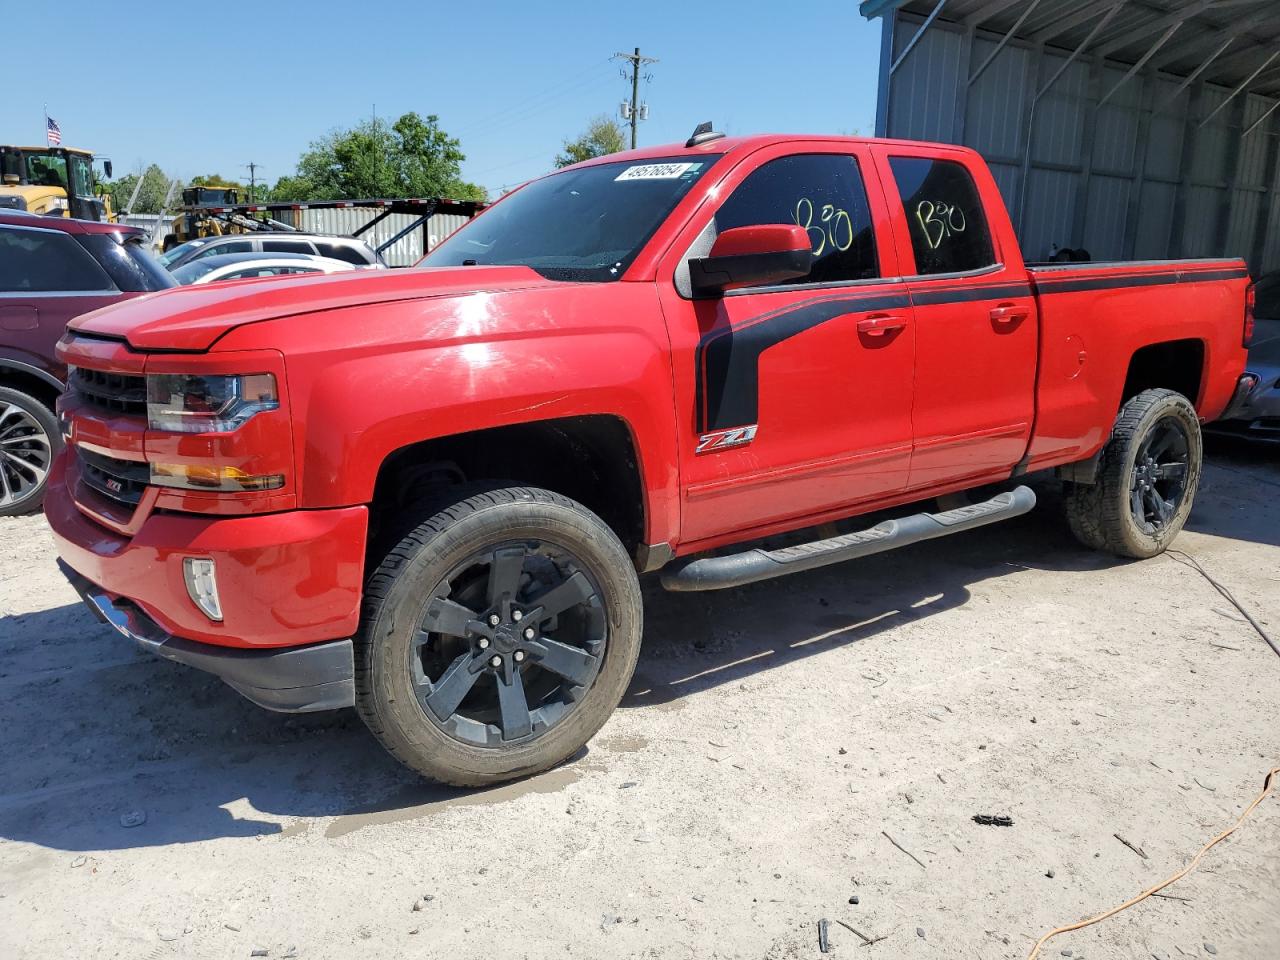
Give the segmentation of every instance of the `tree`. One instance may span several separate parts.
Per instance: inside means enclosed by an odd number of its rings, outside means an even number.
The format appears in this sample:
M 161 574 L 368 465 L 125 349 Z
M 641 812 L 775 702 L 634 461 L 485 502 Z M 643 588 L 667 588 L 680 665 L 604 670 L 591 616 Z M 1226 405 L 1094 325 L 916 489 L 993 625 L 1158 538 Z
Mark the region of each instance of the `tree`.
M 564 141 L 564 152 L 555 158 L 555 166 L 563 167 L 586 160 L 622 151 L 625 147 L 625 140 L 623 131 L 617 122 L 605 115 L 599 115 L 590 122 L 585 132 L 576 139 Z
M 460 165 L 465 158 L 458 141 L 440 128 L 437 115 L 420 116 L 410 111 L 391 124 L 379 119 L 368 120 L 350 129 L 336 129 L 314 143 L 300 156 L 295 175 L 280 178 L 270 193 L 278 200 L 323 200 L 380 197 L 441 197 L 484 200 L 484 188 L 461 180 Z
M 143 213 L 152 214 L 161 212 L 165 196 L 169 186 L 170 179 L 157 164 L 151 164 L 139 173 L 127 174 L 105 185 L 105 191 L 111 195 L 113 208 L 117 210 L 128 209 L 128 213 Z M 131 208 L 128 203 L 140 178 L 143 183 Z M 173 197 L 180 200 L 181 183 L 175 189 Z

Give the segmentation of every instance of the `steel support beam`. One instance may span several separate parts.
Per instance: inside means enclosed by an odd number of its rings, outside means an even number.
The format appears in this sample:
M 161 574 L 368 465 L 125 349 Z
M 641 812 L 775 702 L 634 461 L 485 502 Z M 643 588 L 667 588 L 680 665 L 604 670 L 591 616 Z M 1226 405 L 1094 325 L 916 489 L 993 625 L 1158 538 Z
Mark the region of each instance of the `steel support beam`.
M 938 0 L 936 5 L 903 50 L 892 64 L 889 71 L 891 75 L 896 72 L 939 15 L 948 0 Z
M 1172 36 L 1179 29 L 1183 21 L 1178 21 L 1170 26 L 1165 32 L 1139 61 L 1100 99 L 1097 107 L 1101 108 L 1123 86 L 1136 74 L 1142 69 L 1151 58 Z
M 1198 81 L 1192 86 L 1186 110 L 1179 164 L 1179 181 L 1175 193 L 1169 243 L 1169 258 L 1177 259 L 1183 256 L 1188 193 L 1192 184 L 1191 168 L 1194 157 L 1195 142 L 1199 129 L 1195 119 L 1204 93 L 1204 81 Z
M 1224 101 L 1200 122 L 1200 128 L 1204 126 L 1241 92 L 1274 61 L 1280 57 L 1280 49 L 1272 52 L 1263 64 L 1256 69 L 1232 91 Z
M 1242 133 L 1242 140 L 1247 137 L 1259 127 L 1280 108 L 1280 100 L 1278 100 L 1269 108 Z
M 1228 37 L 1189 75 L 1183 80 L 1169 97 L 1157 108 L 1156 112 L 1162 112 L 1175 102 L 1185 90 L 1198 80 L 1219 55 L 1229 47 L 1234 40 L 1234 37 Z
M 1272 116 L 1271 129 L 1268 133 L 1268 144 L 1266 150 L 1265 176 L 1269 177 L 1270 186 L 1260 199 L 1257 219 L 1251 249 L 1250 264 L 1254 277 L 1263 272 L 1268 265 L 1264 263 L 1271 210 L 1273 205 L 1280 196 L 1280 116 L 1273 107 L 1262 119 Z
M 1149 69 L 1142 74 L 1142 87 L 1137 129 L 1131 152 L 1130 163 L 1131 186 L 1127 204 L 1124 232 L 1122 244 L 1123 258 L 1132 260 L 1136 258 L 1137 228 L 1143 206 L 1142 197 L 1146 182 L 1147 155 L 1157 81 L 1154 71 Z
M 1039 102 L 1065 72 L 1123 7 L 1126 0 L 1119 0 L 1095 26 L 1064 62 L 1045 85 L 1037 90 L 1032 101 L 1025 129 L 1026 133 L 1020 188 L 1019 217 L 1019 234 L 1024 226 L 1028 185 L 1031 162 L 1031 152 L 1034 133 L 1034 123 L 1036 108 Z M 1041 44 L 1041 56 L 1044 51 Z
M 966 85 L 971 86 L 986 70 L 1017 32 L 1025 21 L 1035 10 L 1042 0 L 1031 0 L 1030 4 L 1010 29 L 1001 39 L 994 50 L 973 73 L 968 76 Z M 976 23 L 970 28 L 976 27 Z

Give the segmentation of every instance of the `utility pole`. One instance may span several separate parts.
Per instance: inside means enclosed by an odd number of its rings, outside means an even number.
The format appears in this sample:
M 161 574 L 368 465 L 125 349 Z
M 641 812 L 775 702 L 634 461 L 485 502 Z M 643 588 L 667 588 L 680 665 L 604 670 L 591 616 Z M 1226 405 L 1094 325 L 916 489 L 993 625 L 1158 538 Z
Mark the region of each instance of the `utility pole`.
M 638 102 L 638 88 L 641 66 L 658 62 L 656 58 L 641 56 L 640 47 L 635 47 L 633 54 L 616 53 L 612 59 L 618 59 L 631 62 L 631 97 L 629 102 L 624 102 L 622 106 L 622 117 L 630 121 L 630 145 L 633 150 L 637 145 L 637 124 L 640 119 L 647 119 L 647 103 L 642 107 Z
M 246 165 L 250 173 L 250 183 L 248 201 L 252 205 L 254 202 L 254 194 L 256 186 L 256 170 L 258 166 L 255 162 L 251 162 Z

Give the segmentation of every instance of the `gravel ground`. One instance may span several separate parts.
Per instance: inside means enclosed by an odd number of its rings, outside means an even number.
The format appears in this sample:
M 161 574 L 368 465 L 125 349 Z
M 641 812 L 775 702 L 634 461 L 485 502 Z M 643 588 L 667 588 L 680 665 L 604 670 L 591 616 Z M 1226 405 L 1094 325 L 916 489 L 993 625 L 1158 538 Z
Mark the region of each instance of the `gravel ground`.
M 1242 811 L 1280 758 L 1280 661 L 1197 572 L 1170 556 L 1129 564 L 1086 552 L 1067 537 L 1050 486 L 1033 514 L 997 527 L 811 574 L 712 595 L 669 595 L 648 583 L 646 647 L 626 703 L 578 759 L 537 779 L 472 793 L 423 784 L 399 769 L 349 712 L 293 718 L 260 711 L 208 676 L 137 653 L 85 613 L 58 574 L 42 517 L 0 521 L 0 957 L 128 958 L 351 957 L 819 957 L 818 920 L 829 919 L 831 952 L 843 956 L 1024 958 L 1042 932 L 1111 907 L 1177 869 Z M 1266 960 L 1280 956 L 1280 797 L 1271 797 L 1185 881 L 1108 921 L 1052 940 L 1042 955 L 1105 958 L 1209 956 Z M 1215 451 L 1189 531 L 1178 540 L 1275 634 L 1280 633 L 1280 463 L 1273 454 L 1231 447 Z M 1010 815 L 1012 827 L 976 825 L 974 814 Z M 881 941 L 866 949 L 845 924 Z

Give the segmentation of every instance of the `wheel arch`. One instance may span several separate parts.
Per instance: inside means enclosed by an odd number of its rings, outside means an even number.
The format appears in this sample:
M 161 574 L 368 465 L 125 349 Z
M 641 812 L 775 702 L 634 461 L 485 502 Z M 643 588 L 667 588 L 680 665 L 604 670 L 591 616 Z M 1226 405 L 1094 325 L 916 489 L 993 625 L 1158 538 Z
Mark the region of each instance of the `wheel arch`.
M 48 372 L 30 364 L 8 358 L 0 358 L 0 385 L 28 394 L 41 402 L 52 412 L 57 399 L 64 389 L 64 384 Z
M 430 438 L 407 444 L 389 452 L 378 467 L 370 508 L 370 551 L 375 552 L 399 535 L 415 507 L 445 497 L 451 487 L 482 480 L 499 480 L 548 489 L 578 501 L 596 513 L 613 530 L 633 557 L 644 557 L 651 511 L 646 499 L 639 445 L 634 431 L 624 418 L 613 414 L 595 414 L 530 421 Z
M 1116 405 L 1118 411 L 1130 400 L 1148 389 L 1161 388 L 1173 390 L 1187 397 L 1198 410 L 1202 403 L 1204 386 L 1207 382 L 1206 367 L 1208 360 L 1208 348 L 1204 340 L 1197 338 L 1186 338 L 1146 344 L 1136 349 L 1130 357 L 1121 394 Z

